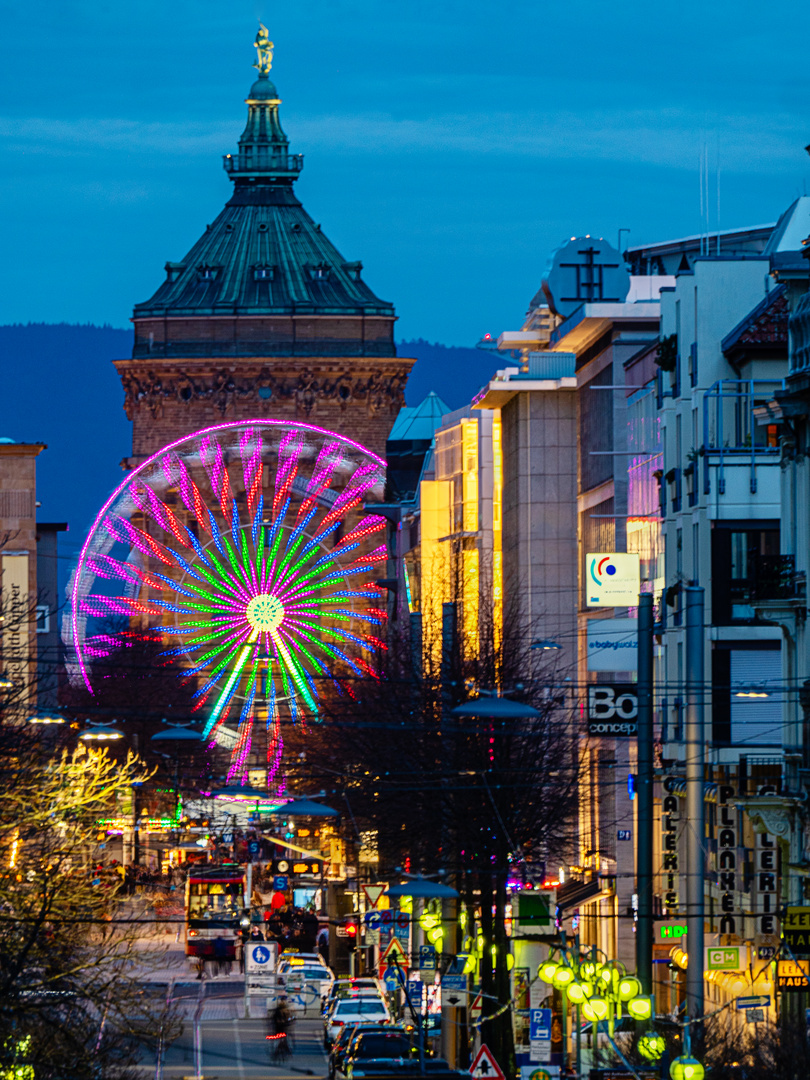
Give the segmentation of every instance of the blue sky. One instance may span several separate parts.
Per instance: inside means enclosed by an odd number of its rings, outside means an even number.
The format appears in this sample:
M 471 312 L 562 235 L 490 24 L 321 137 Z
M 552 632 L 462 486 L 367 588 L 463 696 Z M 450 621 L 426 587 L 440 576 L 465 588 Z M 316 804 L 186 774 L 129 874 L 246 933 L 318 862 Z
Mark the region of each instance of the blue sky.
M 362 258 L 370 287 L 398 306 L 398 335 L 461 345 L 518 325 L 552 248 L 575 232 L 615 237 L 619 227 L 630 228 L 630 244 L 700 231 L 698 162 L 705 141 L 713 167 L 720 160 L 720 227 L 768 222 L 805 190 L 810 173 L 806 43 L 810 34 L 810 5 L 792 0 L 769 8 L 746 0 L 681 0 L 678 5 L 580 0 L 554 5 L 508 0 L 497 5 L 468 0 L 412 0 L 408 4 L 362 0 L 194 0 L 130 0 L 125 5 L 91 0 L 47 0 L 28 6 L 1 0 L 0 123 L 4 167 L 0 179 L 4 248 L 0 322 L 39 321 L 97 322 L 126 327 L 133 303 L 148 298 L 163 278 L 163 263 L 181 258 L 229 196 L 220 155 L 233 150 L 244 122 L 257 20 L 265 20 L 276 46 L 273 74 L 283 100 L 282 119 L 293 151 L 306 154 L 297 194 L 347 259 Z

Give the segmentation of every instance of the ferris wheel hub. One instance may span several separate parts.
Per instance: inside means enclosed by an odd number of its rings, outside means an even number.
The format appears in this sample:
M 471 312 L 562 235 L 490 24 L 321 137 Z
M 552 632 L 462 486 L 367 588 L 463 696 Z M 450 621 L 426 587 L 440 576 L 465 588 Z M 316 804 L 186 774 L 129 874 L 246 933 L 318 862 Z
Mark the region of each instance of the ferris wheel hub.
M 247 604 L 246 615 L 247 621 L 253 629 L 262 632 L 272 632 L 278 629 L 284 618 L 284 606 L 279 598 L 271 594 L 264 593 L 256 596 Z

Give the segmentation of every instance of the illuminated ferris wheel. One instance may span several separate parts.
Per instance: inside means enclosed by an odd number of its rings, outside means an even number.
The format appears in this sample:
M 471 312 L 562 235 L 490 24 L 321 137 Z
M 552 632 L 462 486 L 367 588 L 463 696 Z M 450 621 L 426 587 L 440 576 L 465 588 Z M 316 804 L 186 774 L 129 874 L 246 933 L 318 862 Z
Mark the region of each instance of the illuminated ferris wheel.
M 376 580 L 386 556 L 383 516 L 365 512 L 364 503 L 382 499 L 385 462 L 360 444 L 307 424 L 265 420 L 225 424 L 199 431 L 165 447 L 131 472 L 102 508 L 83 547 L 70 587 L 70 609 L 64 623 L 71 679 L 94 692 L 94 666 L 130 641 L 134 632 L 162 636 L 165 656 L 183 679 L 193 680 L 195 705 L 204 717 L 204 738 L 232 749 L 229 780 L 244 777 L 257 721 L 267 724 L 268 785 L 278 770 L 283 747 L 281 714 L 298 723 L 317 718 L 325 687 L 345 694 L 353 678 L 376 675 L 375 658 L 385 646 L 378 632 L 386 617 Z

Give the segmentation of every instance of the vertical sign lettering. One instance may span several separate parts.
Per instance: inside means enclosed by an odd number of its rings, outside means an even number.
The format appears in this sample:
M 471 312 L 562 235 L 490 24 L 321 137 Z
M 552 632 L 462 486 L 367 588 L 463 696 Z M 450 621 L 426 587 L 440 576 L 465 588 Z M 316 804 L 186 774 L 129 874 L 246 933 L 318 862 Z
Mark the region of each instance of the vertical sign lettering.
M 735 796 L 735 789 L 731 784 L 721 783 L 718 787 L 718 808 L 717 831 L 718 855 L 718 882 L 721 893 L 720 902 L 721 915 L 719 929 L 720 934 L 736 934 L 735 901 L 735 894 L 737 887 L 737 812 L 731 801 Z
M 756 901 L 754 907 L 756 912 L 755 933 L 761 936 L 778 934 L 777 917 L 778 906 L 777 877 L 778 867 L 776 841 L 772 835 L 765 833 L 757 833 L 756 838 L 755 865 L 755 885 Z
M 677 825 L 679 806 L 678 797 L 668 790 L 669 785 L 665 782 L 665 791 L 662 802 L 662 838 L 663 860 L 663 891 L 665 908 L 670 909 L 677 907 L 678 903 L 678 874 L 679 870 Z

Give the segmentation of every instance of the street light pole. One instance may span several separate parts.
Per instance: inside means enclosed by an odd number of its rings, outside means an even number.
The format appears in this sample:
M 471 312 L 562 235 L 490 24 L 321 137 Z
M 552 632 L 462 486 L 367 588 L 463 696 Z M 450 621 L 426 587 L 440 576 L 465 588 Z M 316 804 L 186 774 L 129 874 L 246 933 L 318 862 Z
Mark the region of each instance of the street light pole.
M 653 594 L 646 593 L 639 596 L 638 617 L 638 699 L 637 772 L 638 780 L 637 803 L 637 819 L 636 882 L 638 921 L 636 937 L 636 971 L 646 994 L 652 993 L 653 897 L 653 631 Z
M 686 630 L 686 718 L 685 745 L 686 767 L 686 887 L 688 964 L 686 974 L 686 1014 L 693 1020 L 702 1015 L 704 1000 L 704 848 L 705 844 L 704 809 L 704 589 L 698 586 L 685 586 Z

